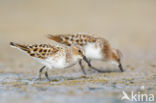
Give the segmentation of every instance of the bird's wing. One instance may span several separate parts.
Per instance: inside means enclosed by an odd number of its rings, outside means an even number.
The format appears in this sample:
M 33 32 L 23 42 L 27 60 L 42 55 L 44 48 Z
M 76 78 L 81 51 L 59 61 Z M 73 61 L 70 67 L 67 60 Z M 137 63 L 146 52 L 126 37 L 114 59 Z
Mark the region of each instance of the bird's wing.
M 83 46 L 87 44 L 89 42 L 96 42 L 96 38 L 95 38 L 91 36 L 86 34 L 87 35 L 83 34 L 65 34 L 53 35 L 49 34 L 48 37 L 50 39 L 60 43 L 63 44 L 70 46 L 73 45 L 78 45 Z
M 58 52 L 60 48 L 56 47 L 52 45 L 47 44 L 43 44 L 37 45 L 38 44 L 30 45 L 25 45 L 17 43 L 15 43 L 11 42 L 10 45 L 16 48 L 18 48 L 18 49 L 23 51 L 30 55 L 30 56 L 42 59 L 44 59 L 50 56 L 54 55 Z

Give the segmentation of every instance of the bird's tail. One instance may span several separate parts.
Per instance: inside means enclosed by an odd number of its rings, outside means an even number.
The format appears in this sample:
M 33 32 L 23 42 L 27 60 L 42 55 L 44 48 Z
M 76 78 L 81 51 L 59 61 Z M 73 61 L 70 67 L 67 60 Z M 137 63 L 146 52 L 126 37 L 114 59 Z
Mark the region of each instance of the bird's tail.
M 10 45 L 13 47 L 20 49 L 24 51 L 28 51 L 29 49 L 26 45 L 18 44 L 19 43 L 10 42 Z
M 52 40 L 53 40 L 57 42 L 62 42 L 63 41 L 61 35 L 53 35 L 49 34 L 47 37 Z
M 73 43 L 68 41 L 71 41 L 69 39 L 70 35 L 53 35 L 49 34 L 47 37 L 51 40 L 52 40 L 59 43 L 69 46 L 73 45 L 71 44 Z

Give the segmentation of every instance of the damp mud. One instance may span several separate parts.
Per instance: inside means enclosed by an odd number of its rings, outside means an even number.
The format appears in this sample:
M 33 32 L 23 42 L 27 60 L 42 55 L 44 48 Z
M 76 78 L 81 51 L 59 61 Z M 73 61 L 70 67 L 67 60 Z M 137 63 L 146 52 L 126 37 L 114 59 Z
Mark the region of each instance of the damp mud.
M 88 75 L 84 76 L 78 64 L 74 66 L 75 67 L 60 70 L 56 69 L 52 70 L 49 70 L 49 76 L 52 81 L 50 82 L 46 79 L 43 72 L 42 76 L 42 80 L 36 80 L 38 75 L 38 71 L 41 66 L 30 58 L 19 53 L 18 58 L 14 55 L 9 57 L 1 63 L 0 72 L 0 99 L 1 103 L 8 103 L 12 101 L 16 103 L 27 103 L 31 102 L 36 103 L 43 103 L 41 102 L 50 103 L 105 103 L 103 102 L 110 103 L 124 103 L 126 102 L 120 99 L 123 95 L 123 90 L 129 95 L 131 95 L 131 92 L 138 93 L 155 94 L 156 90 L 156 82 L 155 84 L 156 74 L 155 69 L 156 65 L 151 62 L 136 61 L 124 62 L 123 65 L 125 72 L 120 72 L 119 68 L 115 66 L 108 66 L 111 64 L 103 64 L 105 63 L 95 61 L 96 63 L 92 62 L 93 65 L 102 70 L 106 73 L 99 73 L 89 68 L 85 64 L 85 69 Z

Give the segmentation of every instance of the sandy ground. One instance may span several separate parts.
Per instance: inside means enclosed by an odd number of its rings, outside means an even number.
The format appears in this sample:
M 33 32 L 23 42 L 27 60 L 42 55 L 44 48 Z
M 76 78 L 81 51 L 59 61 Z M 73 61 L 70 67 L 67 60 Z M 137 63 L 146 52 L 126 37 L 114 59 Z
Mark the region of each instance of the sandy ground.
M 39 1 L 34 2 L 32 1 L 20 1 L 16 0 L 14 1 L 1 0 L 0 7 L 3 9 L 0 9 L 1 13 L 0 23 L 0 103 L 8 103 L 12 102 L 17 103 L 31 103 L 29 102 L 38 103 L 105 103 L 124 103 L 129 101 L 120 100 L 123 95 L 121 91 L 125 91 L 130 96 L 132 90 L 134 93 L 147 94 L 153 94 L 156 96 L 156 49 L 155 43 L 156 33 L 156 3 L 154 0 L 144 1 L 120 1 L 116 2 L 110 1 L 98 1 L 96 0 L 92 2 L 88 1 L 70 1 L 66 2 L 52 1 L 45 1 L 47 2 Z M 76 33 L 81 32 L 93 33 L 108 39 L 112 47 L 121 49 L 123 56 L 122 62 L 125 72 L 121 73 L 118 67 L 110 64 L 97 61 L 92 62 L 95 67 L 105 70 L 105 73 L 97 73 L 96 71 L 92 70 L 85 66 L 87 76 L 84 76 L 78 65 L 73 66 L 75 67 L 59 70 L 55 69 L 49 71 L 50 78 L 54 81 L 48 83 L 43 74 L 43 79 L 40 81 L 34 81 L 37 77 L 37 72 L 42 65 L 34 61 L 32 58 L 9 46 L 9 41 L 14 41 L 22 43 L 50 43 L 52 42 L 46 39 L 46 35 L 50 33 Z

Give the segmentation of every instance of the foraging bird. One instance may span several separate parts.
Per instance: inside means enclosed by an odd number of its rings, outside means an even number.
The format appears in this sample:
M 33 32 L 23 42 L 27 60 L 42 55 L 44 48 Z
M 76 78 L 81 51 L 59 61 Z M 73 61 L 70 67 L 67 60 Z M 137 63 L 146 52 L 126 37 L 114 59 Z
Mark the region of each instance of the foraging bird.
M 82 59 L 88 62 L 88 61 L 84 54 L 83 49 L 79 46 L 71 46 L 71 47 L 60 45 L 43 44 L 37 45 L 38 44 L 32 45 L 25 45 L 12 42 L 10 42 L 10 44 L 11 46 L 16 48 L 26 53 L 30 56 L 34 58 L 36 60 L 44 65 L 39 71 L 39 75 L 38 79 L 41 79 L 41 74 L 44 68 L 53 69 L 55 68 L 60 69 L 66 68 L 70 67 L 74 65 L 80 60 Z M 48 80 L 50 81 L 50 78 L 49 80 L 47 69 L 46 70 L 45 75 Z M 83 68 L 82 71 L 84 71 Z
M 121 73 L 122 72 L 124 71 L 122 67 L 121 60 L 121 55 L 122 55 L 120 51 L 120 50 L 112 48 L 111 47 L 109 43 L 106 39 L 99 37 L 95 37 L 90 35 L 84 34 L 67 34 L 51 35 L 49 33 L 48 38 L 57 42 L 63 44 L 70 46 L 73 45 L 77 45 L 81 46 L 84 50 L 85 56 L 90 60 L 96 60 L 107 61 L 111 61 L 117 63 L 119 68 L 120 68 Z M 91 66 L 90 61 L 89 62 L 89 66 L 93 69 L 97 71 L 102 72 L 102 70 L 97 69 Z M 80 59 L 79 63 L 81 67 L 82 69 L 83 67 Z

